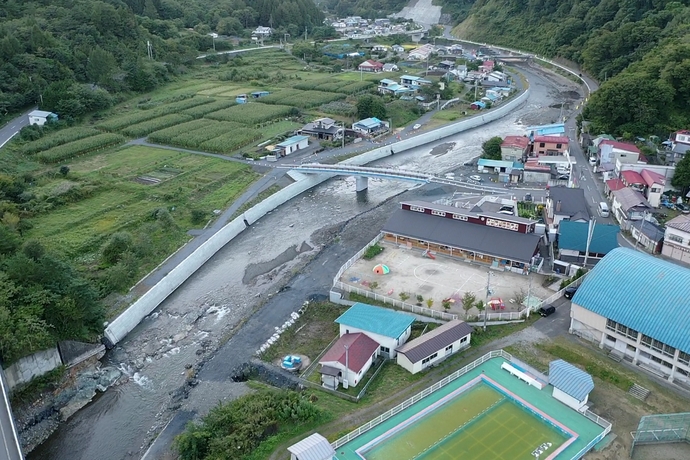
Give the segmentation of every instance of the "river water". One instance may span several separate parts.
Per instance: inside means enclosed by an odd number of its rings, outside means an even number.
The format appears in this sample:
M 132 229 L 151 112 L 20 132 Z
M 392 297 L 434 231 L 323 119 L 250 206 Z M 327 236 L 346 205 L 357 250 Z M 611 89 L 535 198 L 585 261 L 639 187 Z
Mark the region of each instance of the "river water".
M 275 289 L 273 280 L 290 273 L 301 259 L 319 250 L 318 230 L 349 220 L 409 188 L 409 183 L 370 179 L 366 199 L 355 199 L 354 178 L 340 178 L 328 181 L 277 209 L 262 219 L 225 247 L 104 358 L 105 364 L 120 367 L 130 378 L 127 383 L 109 390 L 70 418 L 44 443 L 28 456 L 28 460 L 109 460 L 140 459 L 152 439 L 171 418 L 170 406 L 180 407 L 172 394 L 184 383 L 188 367 L 211 355 L 222 339 L 248 316 L 262 295 Z M 523 134 L 525 125 L 554 122 L 560 112 L 557 106 L 566 92 L 575 89 L 567 80 L 524 69 L 532 87 L 529 100 L 512 115 L 486 125 L 380 161 L 375 165 L 438 174 L 454 170 L 465 162 L 481 154 L 481 143 L 494 136 Z M 247 391 L 242 385 L 226 382 L 205 382 L 193 390 L 198 403 L 193 409 L 203 411 L 222 399 L 231 399 Z M 290 248 L 301 248 L 305 251 L 289 262 L 282 261 L 266 276 L 246 284 L 242 281 L 247 265 L 276 260 Z M 450 152 L 438 155 L 430 154 L 434 146 L 451 142 Z M 238 354 L 251 354 L 251 350 L 237 350 Z M 334 274 L 338 267 L 328 267 Z

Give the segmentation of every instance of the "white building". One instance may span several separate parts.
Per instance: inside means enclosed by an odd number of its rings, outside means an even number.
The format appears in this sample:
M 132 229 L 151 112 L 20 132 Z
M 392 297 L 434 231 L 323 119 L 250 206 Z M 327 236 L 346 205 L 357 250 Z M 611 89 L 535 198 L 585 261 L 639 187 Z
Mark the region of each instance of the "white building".
M 637 164 L 640 154 L 640 150 L 635 145 L 607 139 L 601 141 L 598 146 L 599 150 L 599 163 L 602 164 L 608 163 L 615 164 L 616 160 L 626 164 Z
M 374 360 L 379 354 L 379 344 L 364 333 L 347 333 L 340 337 L 319 361 L 322 386 L 334 390 L 342 383 L 345 388 L 357 386 L 371 366 Z
M 685 314 L 690 305 L 690 269 L 681 266 L 632 249 L 620 247 L 608 253 L 588 274 L 572 299 L 569 332 L 596 343 L 613 354 L 670 381 L 678 380 L 690 384 L 690 315 Z
M 340 326 L 340 333 L 341 337 L 346 334 L 361 332 L 380 344 L 380 351 L 383 356 L 392 359 L 396 357 L 396 350 L 407 341 L 411 333 L 411 326 L 415 319 L 414 316 L 381 307 L 377 307 L 361 303 L 357 303 L 335 320 Z
M 287 448 L 291 455 L 290 460 L 331 460 L 335 457 L 336 452 L 326 438 L 317 433 L 315 433 Z
M 278 156 L 286 156 L 297 151 L 298 150 L 306 148 L 308 145 L 308 141 L 309 137 L 304 135 L 297 135 L 291 137 L 280 143 L 275 146 L 274 151 Z
M 594 383 L 590 375 L 571 364 L 559 359 L 549 363 L 549 384 L 553 386 L 552 396 L 570 407 L 578 411 L 583 411 L 587 409 L 586 405 L 588 401 L 589 394 L 594 388 Z
M 57 120 L 58 116 L 57 114 L 51 112 L 38 110 L 33 110 L 35 111 L 30 112 L 28 116 L 30 125 L 35 125 L 42 126 L 49 120 Z
M 462 320 L 452 320 L 443 325 L 405 344 L 397 349 L 397 364 L 401 366 L 413 374 L 417 373 L 443 360 L 449 356 L 469 346 L 473 328 Z
M 667 222 L 664 236 L 664 240 L 662 250 L 662 254 L 676 260 L 690 264 L 690 215 L 681 214 Z

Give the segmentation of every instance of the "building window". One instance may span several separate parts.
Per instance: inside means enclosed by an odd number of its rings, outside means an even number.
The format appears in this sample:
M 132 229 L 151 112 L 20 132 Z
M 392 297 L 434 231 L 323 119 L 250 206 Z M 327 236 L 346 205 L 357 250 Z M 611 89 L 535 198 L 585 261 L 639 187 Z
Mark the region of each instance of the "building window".
M 608 334 L 606 334 L 606 339 L 610 341 L 615 343 L 616 342 L 616 338 Z
M 607 321 L 606 328 L 610 330 L 615 331 L 616 329 L 616 322 L 610 319 L 607 319 Z
M 427 242 L 423 240 L 418 240 L 416 241 L 420 244 L 427 244 Z
M 556 146 L 557 150 L 558 149 L 562 148 L 562 144 L 561 143 L 557 143 Z
M 446 216 L 446 212 L 443 211 L 433 210 L 432 209 L 431 214 L 437 216 L 444 217 Z
M 646 335 L 643 335 L 641 341 L 641 343 L 647 347 L 650 347 L 651 349 L 652 340 L 654 340 L 650 337 Z
M 682 244 L 684 240 L 683 239 L 683 238 L 677 235 L 673 234 L 669 234 L 668 237 L 669 240 L 672 241 Z
M 434 359 L 438 356 L 438 353 L 434 353 L 428 357 L 423 359 L 422 362 L 423 365 L 428 363 L 430 361 Z
M 543 148 L 544 146 L 545 148 L 545 142 L 544 144 L 543 142 L 539 144 L 539 147 Z
M 424 213 L 425 212 L 425 208 L 424 207 L 414 206 L 410 206 L 410 210 L 412 211 Z
M 468 337 L 467 336 L 463 337 L 460 341 L 460 343 L 463 343 L 467 342 Z
M 387 347 L 381 346 L 380 349 L 381 352 L 386 353 L 390 353 L 390 349 Z
M 678 361 L 683 364 L 688 365 L 690 365 L 690 354 L 680 351 Z
M 627 350 L 632 352 L 636 352 L 636 347 L 635 347 L 631 345 L 627 345 Z
M 448 346 L 445 349 L 446 352 L 452 351 L 453 350 L 453 346 L 452 344 Z
M 656 187 L 652 187 L 651 190 L 652 193 L 659 193 L 661 189 Z
M 689 372 L 685 370 L 680 368 L 676 368 L 676 372 L 687 377 L 690 375 L 690 373 Z
M 452 217 L 454 219 L 459 220 L 466 221 L 468 220 L 467 216 L 457 214 L 453 214 Z

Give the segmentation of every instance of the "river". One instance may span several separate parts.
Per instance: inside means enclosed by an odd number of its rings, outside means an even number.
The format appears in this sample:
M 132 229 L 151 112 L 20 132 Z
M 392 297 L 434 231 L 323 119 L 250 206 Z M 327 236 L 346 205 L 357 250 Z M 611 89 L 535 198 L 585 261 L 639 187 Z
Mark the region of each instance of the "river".
M 128 382 L 111 389 L 74 415 L 29 456 L 28 460 L 110 460 L 139 459 L 151 441 L 177 410 L 205 412 L 220 400 L 233 398 L 247 391 L 243 384 L 230 382 L 212 369 L 225 360 L 212 359 L 215 352 L 231 333 L 252 338 L 229 351 L 225 346 L 220 353 L 232 354 L 230 362 L 240 362 L 249 358 L 256 349 L 256 344 L 269 338 L 275 326 L 280 326 L 289 316 L 289 311 L 298 309 L 302 302 L 289 292 L 276 294 L 278 283 L 295 275 L 315 293 L 326 294 L 329 280 L 339 268 L 339 264 L 358 249 L 354 244 L 340 248 L 316 270 L 300 271 L 299 267 L 315 256 L 324 243 L 334 238 L 323 231 L 376 207 L 390 198 L 410 188 L 409 183 L 370 179 L 368 194 L 356 200 L 353 177 L 331 180 L 287 203 L 262 219 L 225 247 L 146 319 L 104 358 L 104 363 L 118 367 L 131 377 Z M 436 174 L 451 171 L 481 153 L 481 144 L 490 137 L 524 133 L 523 126 L 554 122 L 558 115 L 563 97 L 577 87 L 565 79 L 525 68 L 523 72 L 529 80 L 532 89 L 529 100 L 512 115 L 486 125 L 380 161 L 376 165 Z M 188 399 L 176 398 L 176 391 L 184 383 L 189 367 L 202 361 L 210 361 Z M 274 301 L 281 296 L 291 305 L 246 322 L 257 304 L 273 293 Z M 434 146 L 452 142 L 450 151 L 444 154 L 431 155 Z M 250 281 L 244 277 L 248 266 L 255 274 Z M 425 186 L 413 191 L 423 196 Z M 378 229 L 368 228 L 366 232 L 375 234 Z

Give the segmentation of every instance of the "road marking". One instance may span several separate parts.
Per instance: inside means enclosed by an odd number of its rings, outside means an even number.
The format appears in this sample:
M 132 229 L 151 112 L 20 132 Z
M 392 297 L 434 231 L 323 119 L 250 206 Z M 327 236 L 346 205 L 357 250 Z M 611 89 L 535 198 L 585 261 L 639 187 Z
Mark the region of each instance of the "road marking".
M 596 204 L 596 202 L 594 198 L 595 197 L 591 197 L 593 204 Z
M 1 144 L 0 143 L 0 148 L 1 148 L 15 136 L 20 131 L 16 131 L 8 137 L 8 139 Z

